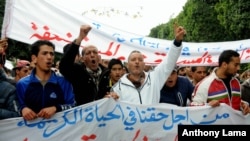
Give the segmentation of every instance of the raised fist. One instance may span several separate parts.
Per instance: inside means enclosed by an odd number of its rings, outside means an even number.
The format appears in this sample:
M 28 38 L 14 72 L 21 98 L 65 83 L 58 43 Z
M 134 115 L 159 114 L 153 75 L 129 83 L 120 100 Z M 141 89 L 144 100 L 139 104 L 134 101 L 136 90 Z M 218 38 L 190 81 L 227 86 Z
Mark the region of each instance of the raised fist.
M 186 35 L 186 31 L 182 26 L 178 26 L 176 22 L 174 25 L 174 28 L 175 40 L 179 42 L 183 40 L 185 35 Z

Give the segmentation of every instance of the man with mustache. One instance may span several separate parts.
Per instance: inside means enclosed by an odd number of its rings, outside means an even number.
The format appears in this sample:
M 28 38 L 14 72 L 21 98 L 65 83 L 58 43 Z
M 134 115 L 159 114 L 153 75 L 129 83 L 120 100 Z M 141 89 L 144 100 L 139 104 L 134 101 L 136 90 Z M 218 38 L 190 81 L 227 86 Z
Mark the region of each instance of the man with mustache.
M 192 77 L 192 81 L 191 81 L 194 86 L 197 84 L 207 76 L 207 67 L 205 66 L 191 66 Z
M 82 57 L 82 59 L 81 57 L 82 63 L 75 63 L 75 57 L 79 52 L 79 48 L 83 39 L 86 37 L 91 28 L 89 25 L 82 25 L 80 28 L 79 36 L 72 43 L 65 45 L 68 46 L 68 50 L 64 53 L 64 55 L 60 61 L 60 65 L 59 66 L 60 72 L 66 79 L 72 83 L 75 96 L 76 104 L 79 105 L 85 104 L 99 99 L 103 98 L 103 96 L 100 92 L 100 88 L 103 83 L 102 81 L 108 81 L 109 77 L 109 72 L 105 70 L 108 69 L 100 64 L 101 60 L 100 61 L 101 58 L 98 53 L 98 49 L 96 46 L 92 45 L 88 45 L 84 47 L 81 53 Z
M 121 77 L 121 78 L 112 88 L 117 95 L 119 101 L 123 101 L 135 104 L 140 104 L 147 105 L 159 103 L 160 99 L 160 91 L 167 79 L 171 74 L 175 66 L 181 52 L 182 48 L 182 41 L 186 32 L 184 28 L 175 24 L 174 29 L 175 39 L 169 50 L 167 55 L 160 64 L 155 67 L 153 71 L 145 72 L 144 70 L 145 64 L 143 55 L 140 51 L 136 50 L 132 51 L 129 56 L 127 65 L 129 72 Z
M 25 120 L 32 120 L 38 117 L 45 118 L 47 119 L 51 117 L 57 112 L 71 108 L 75 105 L 74 95 L 71 83 L 68 82 L 64 77 L 56 75 L 56 73 L 51 69 L 53 65 L 55 52 L 55 45 L 49 41 L 45 40 L 38 40 L 31 45 L 31 60 L 35 63 L 35 67 L 32 71 L 30 75 L 22 78 L 18 81 L 16 85 L 17 93 L 20 105 L 19 109 L 22 116 Z

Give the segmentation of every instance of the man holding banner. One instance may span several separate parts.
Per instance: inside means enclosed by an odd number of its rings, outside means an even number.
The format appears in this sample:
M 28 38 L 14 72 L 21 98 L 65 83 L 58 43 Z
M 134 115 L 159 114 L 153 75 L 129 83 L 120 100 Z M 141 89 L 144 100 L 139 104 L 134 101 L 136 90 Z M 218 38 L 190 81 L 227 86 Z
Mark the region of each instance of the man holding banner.
M 56 112 L 58 112 L 69 109 L 75 106 L 75 101 L 72 86 L 64 77 L 56 75 L 56 74 L 51 68 L 54 61 L 54 57 L 55 45 L 51 42 L 47 40 L 38 40 L 30 45 L 31 51 L 31 55 L 32 61 L 36 64 L 30 75 L 24 77 L 17 82 L 16 86 L 18 99 L 20 104 L 19 109 L 22 116 L 25 120 L 33 120 L 39 117 L 47 119 L 51 118 Z
M 174 27 L 175 35 L 175 39 L 167 55 L 159 65 L 155 67 L 154 71 L 148 72 L 144 72 L 144 68 L 145 64 L 143 55 L 140 51 L 136 50 L 131 52 L 128 58 L 128 62 L 127 66 L 130 73 L 124 75 L 112 88 L 114 92 L 118 95 L 119 99 L 118 100 L 132 103 L 137 104 L 154 104 L 159 103 L 160 99 L 160 91 L 164 84 L 165 84 L 166 80 L 172 72 L 176 64 L 177 60 L 180 55 L 182 48 L 182 41 L 186 32 L 184 28 L 180 26 L 178 27 L 175 23 Z
M 221 104 L 219 103 L 224 103 L 232 107 L 233 109 L 238 110 L 242 110 L 243 114 L 245 115 L 249 113 L 250 112 L 249 108 L 248 103 L 242 100 L 241 97 L 241 93 L 240 89 L 241 89 L 240 83 L 236 77 L 235 78 L 236 74 L 240 68 L 240 54 L 237 52 L 233 50 L 225 50 L 220 54 L 218 64 L 219 62 L 219 67 L 214 69 L 212 73 L 207 77 L 202 80 L 195 88 L 191 105 L 194 106 L 199 106 L 208 104 L 209 105 L 213 107 L 219 106 Z

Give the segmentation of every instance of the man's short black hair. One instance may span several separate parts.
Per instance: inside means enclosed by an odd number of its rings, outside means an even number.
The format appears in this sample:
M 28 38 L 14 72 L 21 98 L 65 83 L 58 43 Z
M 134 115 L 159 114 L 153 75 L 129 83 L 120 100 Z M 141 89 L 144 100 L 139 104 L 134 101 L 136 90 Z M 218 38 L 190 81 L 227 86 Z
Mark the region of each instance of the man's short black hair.
M 118 64 L 121 65 L 122 69 L 123 68 L 123 64 L 122 64 L 121 60 L 113 58 L 113 59 L 110 60 L 108 65 L 108 69 L 111 70 L 113 66 L 114 65 Z
M 219 60 L 218 64 L 219 62 L 219 66 L 221 66 L 223 62 L 226 62 L 227 64 L 231 61 L 232 57 L 239 57 L 240 55 L 237 51 L 231 50 L 225 50 L 220 54 L 219 58 L 218 62 Z
M 53 48 L 53 50 L 55 50 L 55 46 L 51 41 L 47 40 L 38 40 L 34 42 L 34 43 L 30 45 L 30 49 L 31 55 L 32 55 L 38 56 L 39 50 L 40 52 L 40 47 L 44 45 L 47 45 Z

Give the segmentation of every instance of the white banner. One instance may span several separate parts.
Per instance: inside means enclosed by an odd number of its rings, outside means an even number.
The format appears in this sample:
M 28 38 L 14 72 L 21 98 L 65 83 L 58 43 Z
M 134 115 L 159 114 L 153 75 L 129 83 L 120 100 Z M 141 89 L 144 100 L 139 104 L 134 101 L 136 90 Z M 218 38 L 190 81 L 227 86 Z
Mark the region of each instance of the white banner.
M 21 118 L 15 118 L 3 120 L 0 120 L 0 141 L 43 141 L 47 140 L 52 141 L 172 141 L 177 140 L 178 133 L 177 128 L 179 124 L 186 125 L 214 125 L 218 124 L 233 125 L 239 124 L 240 125 L 250 125 L 250 115 L 243 116 L 241 112 L 239 111 L 232 110 L 232 108 L 224 104 L 218 107 L 214 108 L 208 106 L 194 107 L 180 107 L 164 103 L 153 105 L 134 105 L 115 101 L 112 99 L 105 98 L 91 103 L 73 108 L 69 110 L 58 113 L 50 119 L 39 119 L 29 122 L 26 121 Z
M 80 8 L 82 5 L 86 5 L 92 1 L 80 0 L 7 0 L 5 12 L 4 21 L 2 28 L 2 37 L 7 37 L 30 44 L 39 39 L 44 39 L 49 40 L 56 44 L 56 52 L 63 52 L 63 46 L 72 41 L 78 36 L 80 25 L 85 24 L 91 25 L 93 30 L 89 34 L 82 44 L 82 47 L 87 44 L 95 44 L 99 49 L 99 54 L 105 59 L 114 58 L 118 58 L 126 62 L 129 53 L 133 50 L 139 50 L 144 54 L 146 63 L 154 65 L 160 63 L 167 54 L 172 41 L 152 38 L 126 32 L 113 27 L 111 21 L 110 25 L 106 25 L 92 19 L 87 18 L 84 14 L 85 10 Z M 184 46 L 180 57 L 176 64 L 184 66 L 197 65 L 206 65 L 213 66 L 218 64 L 218 56 L 223 50 L 230 49 L 238 51 L 241 56 L 241 63 L 246 63 L 250 62 L 250 40 L 239 40 L 241 41 L 202 43 L 197 43 L 183 42 Z M 131 24 L 133 27 L 133 23 L 123 23 L 126 24 Z

